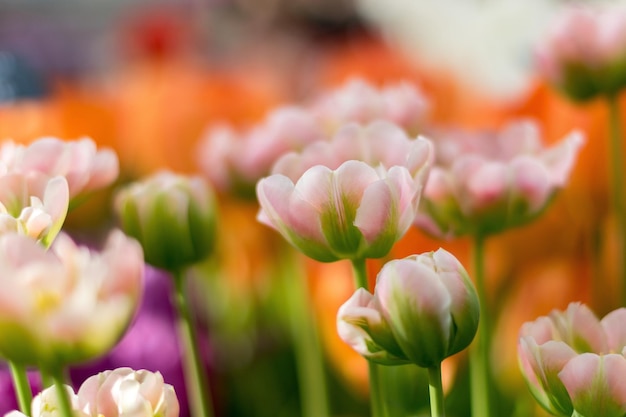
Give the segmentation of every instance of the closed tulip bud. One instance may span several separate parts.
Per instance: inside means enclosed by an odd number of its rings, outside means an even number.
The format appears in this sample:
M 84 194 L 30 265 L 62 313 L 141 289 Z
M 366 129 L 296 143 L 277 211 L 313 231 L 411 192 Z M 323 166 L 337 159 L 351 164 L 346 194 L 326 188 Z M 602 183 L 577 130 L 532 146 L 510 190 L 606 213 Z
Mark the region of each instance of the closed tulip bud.
M 170 271 L 174 271 L 205 259 L 211 252 L 214 246 L 216 227 L 216 207 L 213 191 L 202 178 L 179 175 L 166 171 L 162 171 L 142 181 L 128 185 L 116 194 L 115 207 L 125 232 L 139 240 L 143 247 L 146 261 L 150 264 Z
M 374 294 L 369 300 L 367 291 L 361 289 L 340 309 L 338 317 L 338 329 L 340 337 L 368 359 L 388 364 L 412 362 L 422 367 L 431 367 L 440 364 L 442 360 L 466 348 L 472 341 L 477 331 L 479 316 L 479 304 L 476 292 L 465 270 L 455 257 L 444 249 L 385 263 L 378 276 Z

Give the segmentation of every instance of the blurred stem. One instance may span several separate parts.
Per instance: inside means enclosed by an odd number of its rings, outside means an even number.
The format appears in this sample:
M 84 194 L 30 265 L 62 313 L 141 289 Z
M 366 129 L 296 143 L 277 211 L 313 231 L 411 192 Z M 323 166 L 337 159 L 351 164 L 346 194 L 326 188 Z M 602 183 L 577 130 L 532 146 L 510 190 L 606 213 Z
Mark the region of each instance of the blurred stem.
M 624 200 L 624 159 L 623 139 L 619 98 L 617 94 L 612 94 L 608 96 L 609 113 L 610 135 L 610 150 L 609 148 L 611 171 L 611 199 L 613 212 L 617 223 L 617 236 L 618 254 L 617 258 L 618 266 L 618 276 L 620 281 L 621 291 L 621 305 L 626 305 L 626 216 Z
M 307 274 L 302 268 L 297 257 L 299 255 L 290 247 L 284 250 L 288 252 L 282 260 L 284 267 L 281 275 L 287 296 L 287 305 L 292 341 L 294 345 L 302 407 L 302 417 L 325 417 L 329 415 L 326 384 L 325 367 L 319 336 L 307 286 Z
M 484 265 L 485 257 L 484 251 L 485 239 L 481 234 L 477 234 L 474 238 L 472 255 L 473 267 L 473 275 L 479 299 L 480 309 L 480 317 L 477 337 L 470 346 L 469 350 L 470 380 L 471 402 L 472 417 L 490 417 L 490 368 L 489 366 L 491 334 L 490 313 L 488 306 L 488 299 L 485 287 Z
M 445 417 L 444 400 L 444 396 L 442 383 L 441 364 L 428 368 L 430 401 L 431 417 Z
M 183 352 L 182 351 L 186 387 L 188 400 L 190 404 L 191 414 L 195 417 L 213 417 L 212 401 L 198 346 L 198 339 L 195 325 L 193 321 L 189 304 L 185 290 L 185 277 L 182 270 L 173 271 L 173 278 L 175 286 L 175 302 L 178 318 L 178 324 L 181 340 Z
M 369 373 L 370 395 L 370 399 L 371 413 L 372 417 L 382 417 L 386 416 L 385 406 L 383 400 L 379 374 L 378 365 L 368 360 Z M 366 263 L 366 259 L 354 259 L 352 262 L 353 272 L 356 288 L 364 288 L 369 291 Z
M 27 416 L 31 416 L 31 411 L 32 393 L 27 374 L 25 366 L 13 362 L 9 362 L 9 365 L 16 394 L 21 412 Z
M 65 417 L 73 417 L 74 415 L 73 409 L 70 398 L 65 385 L 66 383 L 64 376 L 64 372 L 62 367 L 51 372 L 46 372 L 53 377 L 55 390 L 56 390 L 59 403 L 60 416 Z

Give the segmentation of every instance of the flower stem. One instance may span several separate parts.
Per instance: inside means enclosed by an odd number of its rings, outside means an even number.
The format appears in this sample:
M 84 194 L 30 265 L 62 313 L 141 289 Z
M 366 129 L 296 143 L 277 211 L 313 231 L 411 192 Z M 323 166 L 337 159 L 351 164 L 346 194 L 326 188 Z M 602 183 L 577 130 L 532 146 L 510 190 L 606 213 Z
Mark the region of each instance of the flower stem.
M 208 389 L 208 384 L 200 356 L 196 330 L 191 313 L 185 290 L 185 279 L 183 271 L 174 271 L 173 275 L 175 286 L 175 304 L 177 309 L 179 333 L 181 338 L 185 381 L 186 383 L 188 400 L 190 404 L 191 414 L 195 417 L 212 417 L 213 415 L 211 394 Z
M 444 399 L 441 370 L 441 364 L 428 368 L 429 382 L 430 405 L 431 409 L 431 417 L 445 417 Z
M 312 307 L 310 303 L 310 295 L 307 290 L 306 283 L 306 274 L 299 263 L 297 258 L 299 254 L 290 248 L 284 250 L 290 252 L 280 261 L 283 263 L 284 269 L 281 274 L 287 300 L 287 307 L 289 311 L 289 323 L 294 346 L 301 398 L 303 417 L 325 417 L 329 415 L 326 384 L 325 367 L 316 322 L 312 312 Z
M 9 365 L 18 402 L 21 412 L 27 416 L 31 416 L 31 411 L 32 393 L 25 367 L 23 365 L 13 362 L 9 362 Z
M 59 404 L 60 412 L 60 416 L 65 417 L 73 417 L 74 413 L 70 398 L 68 394 L 65 383 L 64 374 L 62 369 L 58 369 L 49 373 L 52 377 L 54 382 L 54 386 L 57 393 Z
M 621 305 L 626 305 L 626 205 L 624 201 L 624 175 L 626 175 L 624 168 L 624 158 L 623 139 L 619 98 L 617 94 L 608 95 L 610 134 L 610 150 L 609 148 L 611 176 L 610 178 L 611 186 L 611 196 L 612 208 L 617 224 L 617 243 L 618 247 L 617 266 L 621 289 Z
M 472 255 L 473 265 L 473 275 L 479 299 L 480 307 L 480 318 L 477 338 L 474 341 L 469 347 L 471 404 L 472 417 L 488 417 L 491 415 L 490 404 L 490 376 L 489 357 L 491 330 L 490 315 L 485 287 L 484 260 L 484 237 L 478 233 L 474 238 Z
M 380 385 L 380 381 L 378 365 L 368 360 L 370 392 L 370 399 L 371 413 L 372 417 L 382 417 L 386 416 L 385 405 L 382 396 L 382 391 Z M 356 287 L 369 290 L 366 263 L 366 259 L 356 259 L 352 261 L 353 273 Z

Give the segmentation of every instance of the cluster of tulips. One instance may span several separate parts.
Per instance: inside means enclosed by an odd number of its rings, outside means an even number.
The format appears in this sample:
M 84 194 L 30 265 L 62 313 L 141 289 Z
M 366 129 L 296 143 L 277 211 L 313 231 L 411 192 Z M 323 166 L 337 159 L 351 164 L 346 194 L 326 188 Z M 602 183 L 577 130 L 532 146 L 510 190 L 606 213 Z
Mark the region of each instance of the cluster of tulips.
M 68 212 L 89 198 L 91 193 L 114 184 L 120 171 L 117 155 L 87 139 L 66 142 L 46 137 L 22 146 L 6 140 L 0 150 L 0 356 L 10 364 L 20 407 L 6 416 L 176 417 L 181 413 L 177 395 L 159 372 L 118 368 L 89 377 L 75 392 L 66 377 L 67 368 L 109 353 L 127 330 L 137 310 L 143 288 L 145 262 L 170 274 L 183 354 L 187 397 L 193 417 L 212 417 L 215 413 L 187 287 L 188 269 L 213 254 L 219 225 L 217 209 L 218 194 L 258 200 L 257 220 L 278 232 L 287 243 L 274 261 L 279 264 L 298 257 L 294 249 L 317 262 L 350 261 L 354 277 L 354 293 L 337 311 L 336 328 L 340 338 L 368 361 L 372 417 L 395 417 L 380 384 L 381 367 L 411 364 L 428 370 L 431 416 L 446 415 L 441 365 L 444 360 L 469 348 L 471 415 L 489 417 L 495 411 L 490 365 L 494 313 L 486 295 L 485 241 L 511 228 L 523 226 L 540 216 L 566 184 L 586 138 L 576 129 L 551 147 L 544 145 L 539 123 L 528 119 L 513 120 L 498 131 L 463 131 L 431 124 L 429 99 L 415 86 L 405 82 L 377 88 L 362 80 L 352 80 L 341 88 L 322 95 L 308 103 L 277 108 L 264 120 L 245 132 L 226 126 L 214 127 L 202 140 L 197 152 L 201 174 L 191 176 L 163 171 L 116 189 L 113 204 L 120 226 L 112 229 L 101 251 L 78 244 L 62 229 Z M 520 331 L 518 357 L 531 394 L 548 412 L 565 417 L 622 417 L 626 412 L 626 388 L 621 379 L 626 369 L 626 333 L 622 326 L 626 309 L 615 310 L 600 320 L 584 304 L 572 303 L 568 308 L 524 325 Z M 626 81 L 626 13 L 616 10 L 600 12 L 577 8 L 565 15 L 538 55 L 548 78 L 575 101 L 603 96 L 617 115 L 617 95 Z M 296 353 L 304 417 L 330 416 L 322 363 L 312 311 L 307 312 L 306 291 L 302 289 L 286 314 L 293 315 Z M 441 249 L 391 260 L 392 247 L 413 227 L 439 239 L 471 238 L 473 251 L 472 273 L 449 251 Z M 613 201 L 623 248 L 626 231 L 619 119 L 614 117 Z M 32 367 L 39 371 L 44 389 L 33 397 L 25 372 Z M 372 283 L 368 274 L 367 260 L 383 258 L 385 262 Z M 302 278 L 293 267 L 287 271 L 295 281 Z

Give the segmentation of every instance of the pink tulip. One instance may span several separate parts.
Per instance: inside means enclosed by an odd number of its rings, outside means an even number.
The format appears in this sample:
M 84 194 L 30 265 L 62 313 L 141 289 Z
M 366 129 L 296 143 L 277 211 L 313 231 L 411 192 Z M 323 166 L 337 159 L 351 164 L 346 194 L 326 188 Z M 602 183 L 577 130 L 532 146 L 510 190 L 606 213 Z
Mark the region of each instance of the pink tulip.
M 76 417 L 179 417 L 179 403 L 172 385 L 164 383 L 162 375 L 158 372 L 152 372 L 145 370 L 134 371 L 130 368 L 118 368 L 110 371 L 105 371 L 91 377 L 84 381 L 77 393 L 68 385 L 63 386 L 67 393 L 72 413 Z M 52 386 L 45 389 L 33 398 L 30 417 L 46 417 L 60 415 L 61 411 L 57 386 Z M 22 417 L 26 414 L 13 410 L 4 417 Z
M 338 310 L 337 324 L 339 336 L 359 353 L 371 361 L 388 364 L 414 363 L 422 367 L 431 367 L 440 364 L 442 360 L 466 348 L 474 338 L 478 326 L 479 306 L 476 292 L 465 270 L 455 257 L 443 249 L 437 251 L 391 261 L 385 264 L 378 275 L 374 295 L 361 288 Z
M 37 140 L 26 146 L 5 142 L 0 152 L 0 160 L 6 172 L 27 174 L 33 172 L 41 173 L 51 177 L 56 176 L 62 176 L 66 178 L 69 189 L 70 198 L 111 185 L 117 179 L 119 172 L 119 164 L 117 156 L 111 149 L 106 148 L 98 150 L 94 141 L 88 137 L 73 141 L 64 141 L 51 137 L 45 137 Z
M 547 79 L 573 98 L 580 100 L 587 100 L 598 94 L 614 94 L 626 83 L 623 69 L 626 64 L 626 9 L 621 6 L 606 6 L 601 7 L 583 6 L 576 6 L 565 8 L 554 23 L 537 49 L 537 59 L 539 68 Z
M 81 386 L 77 393 L 79 408 L 91 417 L 105 416 L 110 417 L 123 417 L 127 416 L 146 417 L 179 417 L 179 405 L 173 386 L 164 383 L 162 375 L 158 372 L 152 372 L 144 370 L 135 371 L 130 368 L 119 368 L 111 371 L 106 371 L 88 378 Z
M 575 410 L 582 416 L 623 417 L 626 413 L 626 383 L 623 378 L 626 373 L 626 358 L 621 354 L 612 354 L 600 355 L 592 353 L 584 353 L 572 359 L 565 365 L 559 375 L 571 399 Z
M 332 135 L 344 124 L 354 122 L 362 124 L 367 124 L 376 120 L 386 120 L 398 125 L 411 134 L 419 132 L 425 124 L 430 112 L 430 104 L 424 93 L 416 86 L 408 82 L 386 85 L 379 89 L 363 79 L 354 78 L 348 81 L 342 86 L 335 90 L 322 95 L 315 100 L 311 107 L 326 132 Z
M 284 238 L 306 255 L 320 261 L 329 262 L 341 259 L 353 259 L 376 258 L 386 255 L 394 244 L 407 230 L 413 222 L 420 194 L 420 184 L 416 183 L 407 168 L 395 165 L 388 170 L 374 168 L 363 162 L 351 160 L 343 163 L 335 170 L 319 165 L 309 168 L 295 184 L 288 176 L 276 174 L 261 180 L 257 185 L 257 195 L 261 206 L 258 219 L 282 234 Z
M 542 406 L 554 414 L 570 417 L 575 409 L 581 415 L 623 416 L 626 411 L 626 385 L 621 381 L 626 367 L 626 360 L 623 355 L 626 339 L 622 324 L 626 318 L 626 309 L 622 308 L 612 312 L 599 321 L 587 306 L 577 303 L 571 303 L 565 311 L 554 311 L 548 316 L 524 324 L 521 329 L 518 350 L 520 366 L 531 392 Z
M 302 149 L 306 145 L 325 138 L 312 114 L 306 110 L 295 106 L 278 108 L 268 115 L 265 121 L 246 132 L 239 133 L 227 126 L 213 127 L 201 142 L 199 150 L 199 163 L 202 170 L 218 190 L 249 193 L 253 191 L 254 185 L 260 178 L 269 174 L 271 167 L 280 156 L 289 151 Z
M 67 181 L 61 176 L 51 178 L 34 172 L 30 174 L 9 173 L 0 176 L 0 234 L 12 232 L 22 234 L 42 243 L 46 247 L 50 245 L 62 227 L 69 207 L 69 194 Z
M 143 254 L 139 244 L 116 230 L 109 237 L 101 253 L 90 252 L 87 248 L 77 246 L 67 235 L 60 233 L 48 251 L 29 237 L 13 234 L 0 235 L 0 333 L 4 335 L 0 340 L 0 354 L 5 358 L 14 362 L 54 369 L 65 364 L 76 363 L 102 355 L 114 346 L 126 330 L 136 310 L 141 292 L 143 276 Z
M 520 121 L 509 125 L 499 132 L 479 132 L 475 133 L 448 131 L 432 132 L 437 159 L 423 193 L 423 202 L 415 223 L 425 231 L 436 236 L 446 238 L 469 234 L 493 234 L 508 228 L 525 224 L 541 213 L 557 190 L 565 186 L 583 139 L 582 134 L 575 132 L 570 133 L 562 142 L 550 148 L 542 148 L 538 127 L 531 121 Z
M 349 123 L 341 127 L 337 133 L 328 141 L 320 141 L 306 147 L 301 152 L 291 152 L 284 155 L 273 165 L 272 173 L 286 175 L 295 182 L 307 170 L 316 165 L 323 165 L 331 169 L 336 169 L 347 160 L 360 160 L 374 167 L 388 169 L 394 166 L 405 166 L 418 183 L 424 183 L 428 175 L 434 156 L 432 143 L 424 137 L 410 138 L 405 131 L 393 123 L 385 121 L 376 121 L 364 125 Z

